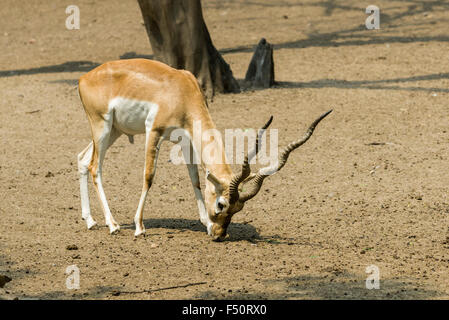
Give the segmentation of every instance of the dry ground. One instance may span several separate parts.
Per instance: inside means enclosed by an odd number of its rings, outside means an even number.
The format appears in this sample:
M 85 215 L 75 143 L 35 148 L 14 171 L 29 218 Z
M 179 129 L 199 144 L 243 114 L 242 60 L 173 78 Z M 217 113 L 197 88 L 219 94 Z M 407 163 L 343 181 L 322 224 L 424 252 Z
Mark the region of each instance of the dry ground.
M 449 299 L 449 246 L 448 242 L 449 186 L 449 122 L 448 111 L 449 83 L 449 1 L 375 1 L 381 10 L 381 30 L 366 30 L 364 10 L 371 2 L 322 0 L 286 1 L 255 0 L 203 1 L 204 15 L 214 41 L 239 80 L 243 78 L 255 44 L 262 36 L 275 45 L 275 72 L 279 85 L 271 89 L 216 96 L 209 109 L 219 128 L 257 128 L 273 113 L 281 146 L 301 135 L 315 117 L 332 106 L 335 112 L 322 122 L 309 142 L 293 154 L 283 171 L 267 180 L 260 194 L 233 218 L 228 242 L 212 243 L 200 222 L 186 168 L 168 163 L 169 145 L 162 149 L 157 175 L 146 206 L 145 220 L 148 236 L 134 240 L 132 221 L 140 194 L 143 159 L 143 137 L 137 137 L 133 146 L 123 137 L 109 150 L 104 168 L 105 188 L 114 215 L 123 228 L 117 236 L 109 236 L 96 195 L 91 191 L 93 215 L 101 225 L 98 230 L 87 231 L 81 216 L 76 156 L 89 142 L 90 131 L 77 94 L 77 78 L 101 62 L 128 57 L 152 55 L 136 0 L 18 1 L 2 0 L 0 16 L 0 147 L 0 273 L 13 278 L 0 292 L 0 298 L 57 299 L 76 298 L 124 299 L 247 298 L 298 299 Z M 76 3 L 81 9 L 81 30 L 65 30 L 65 7 Z M 76 264 L 81 272 L 81 290 L 66 290 L 66 266 Z M 380 267 L 380 290 L 365 290 L 366 266 Z M 147 293 L 142 291 L 205 281 L 202 285 Z M 66 250 L 67 245 L 76 245 L 79 250 Z

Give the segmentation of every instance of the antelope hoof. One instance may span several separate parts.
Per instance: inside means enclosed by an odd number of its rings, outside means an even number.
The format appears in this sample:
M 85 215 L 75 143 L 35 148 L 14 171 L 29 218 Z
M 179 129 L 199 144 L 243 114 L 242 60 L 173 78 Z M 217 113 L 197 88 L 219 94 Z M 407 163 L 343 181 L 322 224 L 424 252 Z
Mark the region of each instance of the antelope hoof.
M 113 235 L 118 234 L 119 230 L 120 230 L 120 226 L 117 224 L 115 225 L 110 225 L 110 234 Z
M 95 221 L 91 218 L 87 220 L 87 226 L 88 230 L 96 229 L 94 228 L 97 226 L 97 222 Z
M 144 229 L 136 229 L 134 236 L 137 237 L 141 236 L 144 237 L 146 232 L 147 231 L 143 228 Z
M 87 225 L 87 229 L 89 230 L 93 230 L 91 229 L 94 228 L 97 224 L 97 222 L 90 216 L 85 219 L 83 217 L 83 220 L 85 220 Z

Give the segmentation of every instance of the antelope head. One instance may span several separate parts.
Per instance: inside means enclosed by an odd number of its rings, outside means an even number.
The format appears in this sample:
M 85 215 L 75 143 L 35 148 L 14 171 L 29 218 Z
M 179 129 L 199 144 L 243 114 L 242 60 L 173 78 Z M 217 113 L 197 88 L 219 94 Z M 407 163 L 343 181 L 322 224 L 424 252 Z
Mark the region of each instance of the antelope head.
M 319 122 L 333 111 L 331 110 L 323 114 L 312 123 L 303 137 L 287 145 L 281 152 L 277 162 L 270 166 L 261 169 L 256 173 L 251 173 L 250 162 L 257 154 L 259 150 L 259 142 L 265 131 L 272 122 L 273 116 L 259 131 L 256 139 L 255 148 L 245 156 L 241 171 L 231 176 L 230 180 L 221 179 L 217 177 L 210 172 L 206 170 L 206 176 L 210 184 L 206 184 L 205 196 L 207 212 L 211 222 L 208 226 L 208 233 L 212 236 L 215 241 L 221 241 L 225 239 L 227 230 L 233 215 L 242 210 L 246 202 L 256 196 L 260 190 L 265 179 L 269 176 L 277 172 L 284 167 L 291 152 L 303 145 L 311 136 L 315 128 Z

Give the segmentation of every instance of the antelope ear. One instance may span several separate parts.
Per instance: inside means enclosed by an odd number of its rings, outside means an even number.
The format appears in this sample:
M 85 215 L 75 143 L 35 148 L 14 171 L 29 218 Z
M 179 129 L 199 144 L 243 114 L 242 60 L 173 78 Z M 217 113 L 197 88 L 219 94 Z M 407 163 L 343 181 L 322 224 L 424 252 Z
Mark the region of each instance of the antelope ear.
M 223 189 L 223 183 L 215 176 L 208 170 L 206 170 L 206 176 L 207 180 L 211 182 L 214 186 L 217 192 L 221 192 Z

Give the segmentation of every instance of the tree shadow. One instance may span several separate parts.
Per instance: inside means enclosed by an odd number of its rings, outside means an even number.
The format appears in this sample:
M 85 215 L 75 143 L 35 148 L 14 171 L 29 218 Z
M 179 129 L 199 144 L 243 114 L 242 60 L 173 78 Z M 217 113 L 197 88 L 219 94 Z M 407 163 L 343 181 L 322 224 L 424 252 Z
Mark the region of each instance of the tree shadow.
M 420 81 L 425 81 L 449 79 L 449 73 L 437 73 L 435 74 L 423 75 L 399 78 L 376 80 L 356 80 L 352 81 L 335 79 L 322 79 L 305 82 L 296 82 L 282 81 L 276 82 L 276 85 L 272 88 L 328 88 L 351 89 L 360 89 L 383 90 L 393 90 L 416 91 L 449 93 L 449 89 L 432 87 L 415 87 L 388 86 L 384 86 L 381 84 L 404 83 Z
M 151 218 L 144 220 L 144 225 L 146 229 L 163 229 L 176 230 L 180 232 L 191 231 L 204 233 L 206 236 L 207 232 L 206 227 L 198 220 L 178 218 Z M 262 239 L 254 226 L 248 223 L 231 223 L 228 228 L 229 237 L 224 241 L 248 241 L 253 242 L 258 239 Z M 120 225 L 122 229 L 134 229 L 135 225 L 132 223 Z
M 23 75 L 30 75 L 39 74 L 54 73 L 77 72 L 87 72 L 99 66 L 100 63 L 89 61 L 68 61 L 63 63 L 59 64 L 26 69 L 22 69 L 8 70 L 0 71 L 0 77 L 7 77 Z M 152 59 L 153 55 L 138 54 L 134 52 L 127 52 L 120 56 L 120 59 L 130 59 L 139 58 Z M 58 80 L 50 81 L 53 83 L 64 83 L 73 84 L 73 80 L 68 80 L 64 79 L 62 80 Z
M 378 35 L 378 32 L 363 32 L 363 34 L 357 34 L 357 32 L 366 31 L 366 24 L 361 24 L 355 27 L 329 32 L 322 33 L 314 32 L 308 34 L 306 39 L 302 39 L 273 44 L 274 49 L 292 49 L 314 47 L 327 47 L 356 46 L 377 44 L 398 43 L 433 42 L 449 42 L 449 36 L 444 35 L 434 36 L 392 36 Z M 396 14 L 391 14 L 385 13 L 385 9 L 380 11 L 380 20 L 382 25 L 381 32 L 386 33 L 390 32 L 398 28 L 406 28 L 419 25 L 433 25 L 438 22 L 434 20 L 421 22 L 410 22 L 398 24 L 402 18 L 413 16 L 417 16 L 434 11 L 449 10 L 449 3 L 442 1 L 418 1 L 400 0 L 410 5 L 404 6 L 402 11 Z M 303 4 L 299 3 L 294 4 L 286 3 L 262 3 L 254 1 L 245 1 L 245 5 L 268 6 L 272 7 L 313 6 L 324 7 L 324 16 L 331 16 L 336 9 L 348 11 L 359 11 L 364 13 L 366 7 L 354 7 L 337 3 L 333 0 L 328 0 L 319 2 Z M 220 53 L 224 55 L 234 53 L 253 52 L 256 45 L 242 45 L 237 47 L 220 49 Z
M 274 49 L 292 49 L 312 47 L 325 47 L 356 46 L 376 44 L 397 43 L 432 42 L 449 42 L 449 36 L 445 35 L 429 36 L 396 36 L 380 35 L 376 32 L 357 34 L 360 31 L 367 31 L 364 24 L 357 25 L 359 26 L 332 32 L 318 33 L 316 32 L 308 34 L 306 39 L 302 39 L 273 44 Z M 409 26 L 433 24 L 437 21 L 430 21 L 392 25 L 405 17 L 421 15 L 428 12 L 444 10 L 449 8 L 449 3 L 442 1 L 425 1 L 419 0 L 413 1 L 399 0 L 410 4 L 407 6 L 404 5 L 404 10 L 394 15 L 390 15 L 381 11 L 381 18 L 382 24 L 387 26 L 382 29 L 382 33 L 389 32 L 397 27 L 405 28 Z M 84 72 L 89 71 L 101 64 L 90 61 L 69 61 L 61 64 L 40 67 L 27 69 L 21 69 L 0 71 L 0 77 L 46 73 L 71 72 Z M 261 3 L 254 1 L 245 1 L 245 6 L 257 5 L 258 6 L 271 6 L 275 7 L 284 6 L 290 7 L 295 6 L 319 6 L 325 8 L 324 15 L 328 16 L 332 15 L 335 9 L 363 11 L 364 8 L 353 7 L 339 3 L 334 0 L 321 1 L 321 2 L 305 4 L 300 2 L 294 4 L 281 2 L 277 3 Z M 253 52 L 256 45 L 241 45 L 231 48 L 224 48 L 219 51 L 222 55 L 245 52 Z M 121 59 L 129 59 L 138 58 L 153 59 L 154 55 L 141 54 L 134 52 L 127 52 L 118 57 Z
M 9 283 L 13 283 L 17 281 L 37 274 L 37 272 L 33 271 L 31 267 L 27 268 L 28 267 L 16 268 L 17 262 L 11 260 L 4 254 L 0 253 L 0 274 L 8 277 L 12 280 L 6 284 L 5 287 L 6 289 Z M 8 252 L 6 250 L 2 249 L 2 251 Z
M 364 32 L 360 35 L 360 31 L 366 31 L 365 25 L 361 24 L 355 27 L 331 32 L 318 33 L 316 32 L 308 34 L 306 39 L 302 39 L 275 44 L 274 49 L 292 49 L 312 47 L 331 47 L 394 43 L 435 42 L 449 42 L 449 36 L 445 35 L 429 36 L 407 36 L 385 35 L 396 28 L 437 23 L 433 21 L 421 21 L 410 23 L 399 23 L 402 18 L 410 16 L 417 16 L 429 12 L 449 9 L 449 3 L 443 1 L 405 0 L 399 0 L 404 2 L 403 10 L 395 14 L 388 14 L 381 10 L 381 17 L 382 25 L 388 25 L 382 29 L 382 35 L 377 32 Z M 369 81 L 367 80 L 350 81 L 334 79 L 323 79 L 306 82 L 277 82 L 274 88 L 331 88 L 354 89 L 387 90 L 422 91 L 429 92 L 449 92 L 449 89 L 439 88 L 383 86 L 381 84 L 410 82 L 414 81 L 448 79 L 448 73 L 435 74 L 412 77 Z M 91 61 L 70 61 L 60 64 L 35 68 L 0 71 L 0 77 L 46 73 L 69 72 L 87 72 L 101 64 Z M 273 3 L 269 2 L 245 1 L 244 6 L 266 6 L 275 7 L 284 6 L 288 7 L 297 6 L 319 6 L 324 8 L 324 15 L 333 15 L 335 10 L 363 10 L 364 8 L 345 5 L 334 0 L 326 0 L 313 3 L 293 3 L 283 2 Z M 253 52 L 256 45 L 242 45 L 231 48 L 225 48 L 218 51 L 223 55 L 242 52 Z M 141 54 L 132 51 L 121 54 L 120 59 L 128 59 L 139 58 L 154 59 L 153 55 Z M 77 85 L 78 79 L 61 79 L 50 81 L 50 83 L 61 83 L 71 85 Z M 259 89 L 247 88 L 239 81 L 244 91 Z
M 78 86 L 79 80 L 80 79 L 56 79 L 58 80 L 54 80 L 48 81 L 48 83 L 55 84 L 64 84 L 72 86 Z
M 87 72 L 100 65 L 94 62 L 88 61 L 69 61 L 61 64 L 39 67 L 35 68 L 23 69 L 0 71 L 0 77 L 8 77 L 20 75 L 29 75 L 47 73 L 77 72 Z
M 302 7 L 310 6 L 317 7 L 321 7 L 325 9 L 324 15 L 331 15 L 335 9 L 339 9 L 348 11 L 351 10 L 362 10 L 358 8 L 346 5 L 341 2 L 339 3 L 335 0 L 329 0 L 317 2 L 307 3 L 300 1 L 293 2 L 283 1 L 267 1 L 265 2 L 249 0 L 242 0 L 238 1 L 231 1 L 235 3 L 237 2 L 245 6 L 255 6 L 272 8 L 275 7 L 287 7 L 285 8 Z M 219 0 L 214 2 L 212 1 L 204 4 L 203 8 L 208 8 L 223 9 L 223 0 Z
M 449 36 L 444 35 L 434 36 L 382 36 L 366 34 L 368 35 L 353 35 L 355 34 L 343 35 L 346 33 L 366 30 L 365 25 L 361 25 L 356 28 L 329 33 L 315 34 L 309 34 L 307 38 L 293 41 L 289 41 L 272 45 L 275 50 L 282 49 L 297 49 L 315 47 L 331 47 L 352 46 L 373 45 L 378 44 L 405 43 L 428 42 L 449 42 Z M 218 51 L 223 55 L 235 53 L 249 53 L 254 52 L 256 45 L 243 45 L 231 48 L 225 48 Z
M 133 59 L 138 58 L 149 59 L 153 59 L 154 57 L 154 55 L 140 54 L 139 54 L 135 52 L 127 52 L 120 56 L 120 59 Z
M 11 278 L 10 282 L 6 283 L 0 292 L 0 300 L 10 300 L 14 299 L 23 300 L 49 300 L 72 299 L 78 300 L 83 299 L 102 299 L 110 297 L 116 292 L 124 288 L 116 286 L 100 286 L 92 287 L 87 290 L 83 288 L 82 281 L 81 284 L 81 288 L 77 290 L 56 290 L 48 289 L 40 290 L 40 293 L 29 294 L 22 291 L 18 292 L 14 287 L 15 283 L 20 283 L 26 280 L 29 281 L 31 277 L 35 277 L 42 274 L 34 270 L 32 266 L 18 268 L 16 267 L 17 263 L 2 253 L 0 253 L 0 274 L 5 275 Z
M 118 292 L 123 288 L 116 286 L 97 286 L 91 288 L 88 290 L 78 289 L 80 290 L 71 290 L 61 291 L 63 290 L 48 291 L 37 294 L 14 294 L 13 296 L 20 300 L 64 300 L 62 299 L 79 300 L 99 299 L 110 298 L 114 292 Z
M 193 299 L 214 299 L 251 300 L 270 299 L 274 300 L 299 299 L 319 299 L 338 300 L 367 299 L 371 300 L 378 299 L 397 300 L 420 299 L 434 299 L 447 296 L 446 293 L 421 287 L 415 286 L 409 280 L 380 279 L 380 289 L 366 289 L 366 279 L 362 279 L 358 276 L 337 268 L 328 268 L 320 271 L 320 276 L 309 275 L 290 277 L 276 278 L 262 281 L 262 286 L 277 288 L 270 292 L 265 291 L 257 292 L 247 292 L 247 290 L 234 290 L 224 296 L 221 292 L 208 290 L 197 294 Z
M 415 86 L 411 87 L 393 86 L 384 86 L 384 84 L 403 83 L 422 81 L 427 81 L 449 79 L 449 73 L 436 73 L 434 74 L 422 75 L 400 78 L 373 80 L 356 80 L 352 81 L 337 79 L 322 79 L 305 82 L 285 81 L 276 81 L 272 88 L 276 89 L 291 88 L 328 88 L 351 89 L 389 90 L 415 91 L 449 93 L 449 89 L 433 87 L 421 87 Z M 61 65 L 52 66 L 25 70 L 22 74 L 29 74 L 57 72 L 75 72 L 85 70 L 96 67 L 99 64 L 90 63 L 86 63 L 81 64 L 69 62 Z M 78 85 L 78 79 L 60 79 L 48 81 L 50 83 L 61 83 L 69 85 Z M 264 89 L 253 88 L 246 83 L 244 79 L 237 79 L 241 87 L 242 91 L 255 91 Z M 5 76 L 19 75 L 21 71 L 16 70 L 14 74 L 7 73 L 10 71 L 0 71 L 0 77 Z

